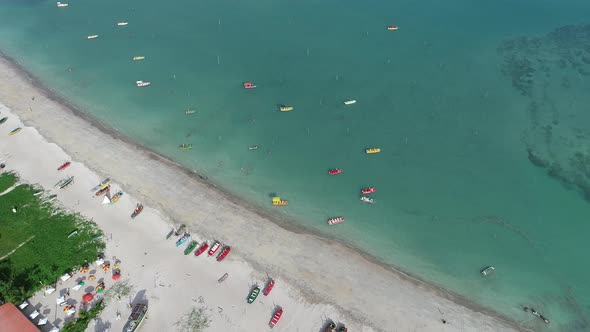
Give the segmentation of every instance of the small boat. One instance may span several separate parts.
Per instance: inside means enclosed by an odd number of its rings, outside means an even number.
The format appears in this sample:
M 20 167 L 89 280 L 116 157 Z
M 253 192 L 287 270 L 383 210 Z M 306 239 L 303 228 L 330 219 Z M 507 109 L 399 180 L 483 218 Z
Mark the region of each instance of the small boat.
M 369 188 L 366 188 L 362 190 L 361 189 L 361 194 L 366 195 L 371 194 L 377 191 L 377 188 L 373 187 Z
M 336 332 L 348 332 L 348 330 L 343 323 L 341 326 L 336 329 Z
M 294 109 L 294 107 L 290 106 L 281 105 L 279 108 L 281 112 L 285 112 L 290 111 Z
M 145 58 L 145 56 L 135 56 L 131 59 L 133 59 L 133 61 L 144 60 Z
M 338 169 L 333 169 L 329 170 L 329 175 L 335 175 L 339 174 L 343 172 L 343 169 L 337 168 Z
M 98 190 L 95 194 L 96 196 L 100 196 L 107 193 L 110 189 L 110 184 L 107 184 L 107 185 Z
M 56 3 L 57 7 L 64 8 L 62 7 L 67 7 L 70 5 L 67 3 L 58 2 Z
M 89 35 L 88 34 L 87 39 L 91 40 L 89 39 L 94 39 L 98 37 L 98 35 Z
M 213 256 L 217 251 L 221 245 L 219 241 L 215 241 L 211 247 L 208 253 L 208 256 Z
M 197 256 L 201 255 L 203 252 L 207 250 L 208 246 L 207 242 L 206 244 L 205 242 L 199 249 L 195 251 L 194 255 Z
M 269 323 L 269 327 L 272 328 L 276 325 L 282 316 L 283 312 L 283 309 L 281 308 L 279 308 L 273 316 L 270 322 Z
M 392 31 L 398 30 L 398 26 L 394 25 L 389 25 L 387 28 L 387 30 Z
M 186 111 L 185 112 L 186 115 L 190 115 L 196 113 L 196 110 L 190 110 L 190 109 Z
M 193 240 L 193 241 L 190 242 L 187 247 L 184 251 L 184 255 L 187 255 L 191 253 L 196 247 L 198 243 L 196 243 L 198 242 Z
M 218 263 L 219 262 L 225 259 L 230 252 L 231 251 L 231 247 L 230 246 L 226 246 L 218 256 L 217 259 Z
M 381 149 L 379 148 L 370 148 L 365 150 L 365 152 L 368 154 L 373 154 L 381 152 Z
M 167 240 L 175 233 L 175 229 L 172 229 L 166 236 L 166 240 Z
M 137 203 L 136 207 L 132 214 L 131 213 L 131 218 L 133 219 L 142 212 L 144 207 L 143 204 L 139 203 Z
M 143 87 L 151 85 L 151 82 L 145 81 L 147 82 L 141 81 L 143 80 L 139 80 L 137 81 L 136 82 L 136 86 L 139 87 Z
M 257 87 L 254 83 L 250 82 L 244 82 L 243 85 L 244 88 L 247 89 L 253 89 Z
M 344 102 L 345 105 L 349 105 L 354 104 L 358 101 L 355 100 L 348 100 Z
M 288 205 L 288 201 L 287 200 L 283 200 L 279 197 L 273 197 L 272 200 L 272 205 L 275 206 L 284 206 Z
M 130 316 L 122 331 L 125 332 L 133 332 L 137 330 L 146 316 L 149 307 L 145 304 L 136 304 L 133 308 Z
M 70 238 L 76 235 L 77 233 L 78 235 L 78 231 L 77 229 L 73 231 L 66 237 L 69 238 Z
M 189 233 L 185 233 L 182 237 L 178 239 L 176 243 L 176 247 L 178 247 L 183 244 L 190 238 L 190 234 Z
M 343 217 L 336 217 L 338 218 L 333 218 L 328 220 L 328 224 L 331 225 L 339 224 L 340 223 L 344 221 L 346 219 Z
M 480 271 L 480 274 L 485 277 L 495 272 L 495 268 L 492 266 L 488 266 Z
M 256 150 L 260 147 L 256 145 L 252 146 L 251 146 L 247 149 L 252 150 Z
M 71 165 L 71 162 L 69 161 L 67 161 L 57 168 L 58 171 L 61 171 L 65 169 Z
M 1 124 L 7 121 L 8 118 L 6 117 L 4 117 L 0 119 L 0 124 Z
M 228 275 L 228 273 L 224 273 L 224 275 L 218 279 L 218 283 L 221 283 L 227 279 Z
M 67 187 L 73 183 L 74 177 L 75 176 L 72 176 L 68 178 L 67 179 L 59 185 L 60 189 L 63 189 Z
M 91 189 L 91 191 L 95 191 L 103 188 L 110 182 L 110 178 L 106 178 L 100 183 L 98 185 Z
M 264 296 L 268 296 L 270 292 L 271 292 L 275 284 L 275 281 L 272 279 L 270 279 L 266 287 L 264 288 L 263 293 Z
M 12 131 L 7 134 L 9 135 L 14 135 L 22 130 L 22 129 L 23 128 L 19 127 L 12 130 Z
M 255 287 L 250 293 L 248 297 L 247 301 L 249 304 L 253 303 L 259 294 L 260 293 L 260 289 L 259 287 Z
M 128 25 L 128 22 L 119 22 L 118 21 L 117 26 L 124 26 Z
M 177 147 L 181 150 L 187 150 L 192 149 L 192 144 L 182 144 Z
M 323 331 L 326 332 L 336 332 L 336 324 L 332 321 L 330 321 L 328 325 L 327 325 L 325 330 Z
M 186 228 L 186 226 L 187 225 L 183 224 L 173 233 L 177 236 L 178 236 L 183 233 Z
M 368 203 L 373 204 L 374 202 L 375 201 L 371 198 L 365 196 L 361 196 L 360 200 L 366 203 Z
M 110 200 L 110 204 L 113 204 L 117 202 L 121 197 L 124 193 L 122 191 L 118 191 L 115 195 L 112 196 Z

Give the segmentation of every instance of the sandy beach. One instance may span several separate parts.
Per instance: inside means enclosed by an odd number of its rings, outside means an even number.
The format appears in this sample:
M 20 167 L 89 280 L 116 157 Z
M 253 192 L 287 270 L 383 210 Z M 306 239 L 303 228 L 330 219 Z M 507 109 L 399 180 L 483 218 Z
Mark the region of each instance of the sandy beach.
M 275 331 L 320 331 L 327 319 L 344 323 L 352 331 L 519 331 L 515 325 L 459 298 L 378 263 L 339 243 L 285 227 L 285 221 L 275 221 L 208 184 L 197 176 L 138 146 L 79 113 L 42 87 L 8 60 L 0 58 L 0 91 L 1 115 L 10 117 L 0 128 L 0 158 L 26 182 L 37 183 L 58 194 L 58 199 L 65 208 L 76 211 L 94 220 L 107 235 L 107 257 L 115 256 L 122 261 L 123 278 L 131 281 L 135 291 L 145 295 L 151 311 L 141 331 L 172 331 L 176 321 L 194 305 L 206 307 L 211 320 L 210 331 L 269 331 L 268 323 L 277 305 L 284 309 L 284 314 Z M 170 230 L 181 223 L 186 223 L 197 242 L 218 240 L 232 247 L 232 252 L 222 263 L 211 258 L 186 256 L 174 244 L 176 238 L 164 239 Z M 113 185 L 126 193 L 115 205 L 102 205 L 90 190 L 106 177 L 113 179 Z M 129 312 L 124 299 L 121 303 L 111 303 L 101 315 L 104 326 L 113 331 L 121 329 Z M 246 298 L 253 284 L 263 285 L 269 275 L 278 282 L 269 297 L 260 296 L 253 304 L 246 304 Z M 54 184 L 66 175 L 75 176 L 75 184 L 66 190 L 53 189 Z M 147 207 L 137 219 L 131 220 L 130 215 L 138 201 Z M 72 160 L 72 165 L 61 174 L 55 169 L 66 160 Z M 16 135 L 7 137 L 8 131 L 20 126 L 24 129 Z M 223 284 L 216 282 L 225 272 L 230 275 Z M 117 310 L 122 312 L 122 320 L 115 320 Z M 45 301 L 39 295 L 31 303 Z M 55 303 L 53 298 L 46 303 Z

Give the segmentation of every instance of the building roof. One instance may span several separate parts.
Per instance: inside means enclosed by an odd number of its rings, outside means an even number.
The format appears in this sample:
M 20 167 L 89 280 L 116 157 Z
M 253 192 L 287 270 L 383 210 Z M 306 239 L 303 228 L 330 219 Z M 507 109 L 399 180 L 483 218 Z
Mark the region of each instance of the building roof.
M 24 314 L 20 312 L 14 304 L 10 303 L 5 304 L 0 306 L 0 321 L 1 331 L 10 332 L 38 332 L 40 331 Z

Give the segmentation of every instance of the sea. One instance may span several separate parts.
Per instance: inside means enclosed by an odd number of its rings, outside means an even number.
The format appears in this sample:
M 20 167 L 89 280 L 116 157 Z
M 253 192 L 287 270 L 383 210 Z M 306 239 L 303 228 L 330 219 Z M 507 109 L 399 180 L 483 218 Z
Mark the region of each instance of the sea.
M 389 264 L 538 331 L 590 331 L 590 266 L 588 262 L 590 151 L 590 0 L 453 0 L 362 0 L 188 0 L 166 1 L 142 0 L 61 1 L 69 6 L 59 8 L 54 1 L 24 0 L 0 0 L 0 52 L 14 59 L 48 87 L 96 119 L 142 145 L 169 158 L 262 209 L 276 212 L 313 232 L 341 240 Z M 374 205 L 360 201 L 360 189 L 375 186 Z M 524 306 L 534 308 L 552 323 L 548 324 L 523 310 Z M 289 206 L 272 207 L 273 195 L 289 201 Z M 328 227 L 327 219 L 341 216 L 347 219 L 340 224 Z M 482 278 L 481 269 L 494 265 L 496 273 Z M 136 87 L 136 80 L 150 81 L 150 87 Z M 366 148 L 381 148 L 380 154 L 365 154 Z M 279 105 L 294 106 L 291 112 L 279 112 Z M 243 89 L 246 80 L 258 85 L 256 89 Z M 342 174 L 330 176 L 328 170 L 342 167 Z M 193 144 L 190 150 L 178 150 L 179 144 Z M 357 103 L 345 106 L 344 101 L 355 99 Z M 133 61 L 133 56 L 145 56 L 145 60 Z

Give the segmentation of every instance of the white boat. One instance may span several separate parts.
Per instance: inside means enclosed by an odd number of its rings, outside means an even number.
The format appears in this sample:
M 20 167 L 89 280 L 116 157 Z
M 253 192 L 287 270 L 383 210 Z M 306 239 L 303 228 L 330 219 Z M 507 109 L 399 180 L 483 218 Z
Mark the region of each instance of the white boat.
M 143 87 L 148 86 L 152 83 L 150 82 L 146 82 L 139 80 L 140 81 L 136 81 L 136 86 L 139 87 Z
M 347 105 L 355 104 L 357 101 L 355 100 L 347 100 L 349 101 L 345 101 L 344 104 Z
M 375 201 L 371 198 L 364 196 L 363 196 L 359 199 L 364 202 L 373 204 L 374 202 Z
M 98 37 L 98 35 L 91 35 L 87 36 L 87 39 L 94 39 Z
M 495 268 L 493 266 L 489 266 L 480 271 L 481 275 L 485 277 L 491 274 L 495 271 Z
M 118 21 L 117 26 L 124 26 L 128 25 L 128 22 L 119 22 Z
M 143 60 L 145 59 L 145 56 L 134 56 L 133 59 L 134 61 Z
M 247 149 L 252 150 L 257 150 L 259 147 L 256 145 L 252 146 L 251 146 Z
M 57 2 L 57 7 L 66 7 L 70 5 L 67 3 Z
M 188 110 L 184 113 L 187 115 L 193 114 L 196 113 L 196 110 Z

